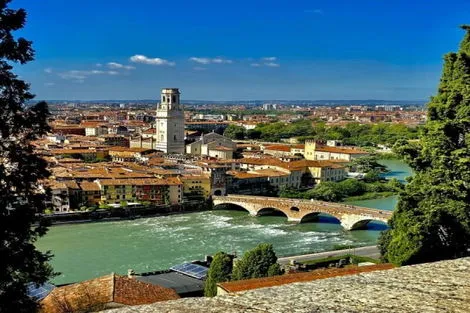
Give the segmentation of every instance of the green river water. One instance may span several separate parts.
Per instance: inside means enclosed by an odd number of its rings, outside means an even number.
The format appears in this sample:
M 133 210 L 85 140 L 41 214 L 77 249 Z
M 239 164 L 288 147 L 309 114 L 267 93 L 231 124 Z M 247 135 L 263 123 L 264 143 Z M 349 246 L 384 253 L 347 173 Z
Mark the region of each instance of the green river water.
M 354 246 L 374 244 L 385 225 L 370 223 L 367 230 L 344 231 L 337 221 L 326 216 L 321 218 L 319 222 L 299 224 L 288 223 L 284 216 L 271 216 L 251 217 L 244 211 L 233 211 L 217 210 L 210 211 L 123 221 L 66 225 L 51 227 L 47 235 L 37 242 L 37 247 L 41 250 L 51 250 L 55 256 L 51 262 L 55 270 L 62 273 L 52 280 L 57 284 L 68 283 L 87 279 L 115 272 L 126 275 L 128 269 L 134 269 L 137 273 L 168 268 L 173 265 L 197 259 L 203 259 L 204 255 L 211 254 L 221 250 L 240 254 L 262 242 L 268 242 L 273 244 L 278 256 L 294 255 L 329 250 L 338 245 L 350 245 Z M 402 179 L 411 175 L 411 169 L 398 160 L 385 160 L 380 162 L 388 166 L 391 171 L 387 176 Z M 393 210 L 397 200 L 395 196 L 386 198 L 352 202 L 354 204 L 386 210 Z

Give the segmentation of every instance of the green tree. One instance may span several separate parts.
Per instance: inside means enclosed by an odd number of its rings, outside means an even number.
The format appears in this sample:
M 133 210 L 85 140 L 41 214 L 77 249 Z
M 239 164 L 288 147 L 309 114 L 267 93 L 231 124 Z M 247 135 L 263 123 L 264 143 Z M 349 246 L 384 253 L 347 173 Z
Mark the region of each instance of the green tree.
M 374 156 L 364 156 L 352 160 L 351 165 L 357 170 L 355 171 L 366 173 L 372 171 L 386 172 L 387 171 L 387 167 L 379 163 L 378 162 L 377 158 Z
M 267 276 L 271 277 L 273 276 L 277 276 L 283 274 L 283 272 L 279 263 L 274 263 L 276 264 L 272 264 L 268 269 L 268 271 Z
M 376 170 L 372 170 L 372 171 L 367 172 L 365 176 L 364 174 L 364 181 L 368 183 L 371 183 L 376 182 L 381 180 L 380 172 Z
M 453 258 L 469 255 L 470 243 L 470 108 L 470 26 L 462 26 L 466 33 L 457 53 L 450 53 L 445 56 L 443 70 L 437 95 L 431 98 L 428 108 L 428 119 L 421 132 L 419 144 L 408 144 L 404 141 L 395 150 L 403 155 L 415 172 L 414 176 L 401 194 L 397 207 L 389 223 L 391 228 L 383 233 L 379 241 L 379 246 L 384 260 L 402 265 Z
M 245 131 L 244 127 L 231 124 L 225 130 L 223 135 L 229 138 L 233 139 L 237 139 L 239 140 L 244 139 L 245 135 Z
M 240 260 L 236 262 L 233 270 L 232 277 L 233 280 L 240 280 L 244 279 L 266 277 L 276 272 L 276 267 L 271 267 L 277 263 L 277 257 L 275 253 L 271 244 L 266 243 L 262 243 L 253 249 L 246 252 Z
M 233 267 L 233 261 L 232 257 L 227 254 L 223 252 L 217 252 L 214 256 L 209 269 L 206 281 L 204 287 L 204 295 L 210 297 L 214 297 L 217 293 L 217 283 L 222 282 L 229 281 Z
M 33 225 L 37 221 L 36 214 L 44 211 L 46 194 L 39 191 L 42 189 L 39 181 L 48 178 L 47 163 L 33 152 L 33 148 L 30 142 L 45 134 L 49 129 L 47 124 L 48 110 L 45 101 L 29 107 L 24 105 L 34 97 L 29 91 L 29 85 L 12 72 L 13 67 L 12 63 L 23 64 L 33 60 L 34 52 L 29 41 L 23 38 L 15 38 L 14 32 L 24 27 L 27 13 L 22 9 L 14 10 L 8 8 L 9 0 L 0 0 L 0 157 L 0 195 L 0 312 L 33 312 L 37 309 L 35 301 L 27 296 L 27 283 L 43 284 L 53 273 L 47 262 L 51 257 L 51 253 L 43 253 L 35 249 L 34 243 L 38 237 L 44 235 L 47 229 L 41 220 L 38 227 Z
M 246 135 L 248 139 L 258 139 L 260 138 L 262 134 L 261 131 L 254 129 L 250 129 L 246 131 Z

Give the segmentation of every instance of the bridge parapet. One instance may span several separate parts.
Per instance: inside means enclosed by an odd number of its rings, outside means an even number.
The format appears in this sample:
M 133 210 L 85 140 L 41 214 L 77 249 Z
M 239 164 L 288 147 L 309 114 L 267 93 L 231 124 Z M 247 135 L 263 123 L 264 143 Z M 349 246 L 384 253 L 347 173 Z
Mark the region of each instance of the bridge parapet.
M 370 220 L 377 220 L 386 223 L 390 219 L 392 212 L 338 203 L 312 200 L 296 199 L 289 199 L 270 197 L 264 197 L 241 195 L 230 195 L 226 196 L 213 196 L 214 205 L 227 204 L 233 204 L 244 208 L 253 216 L 258 216 L 263 209 L 270 208 L 277 211 L 283 212 L 287 217 L 288 221 L 301 222 L 307 215 L 317 215 L 321 213 L 325 213 L 333 216 L 339 220 L 345 229 L 350 230 L 364 227 Z

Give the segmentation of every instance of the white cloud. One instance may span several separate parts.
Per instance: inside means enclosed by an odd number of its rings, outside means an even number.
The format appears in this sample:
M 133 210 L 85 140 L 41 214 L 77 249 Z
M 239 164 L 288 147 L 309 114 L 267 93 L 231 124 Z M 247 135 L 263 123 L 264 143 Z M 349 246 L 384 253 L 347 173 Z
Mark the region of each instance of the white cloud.
M 70 80 L 74 80 L 78 82 L 82 82 L 88 77 L 94 75 L 116 75 L 120 74 L 116 71 L 91 70 L 69 70 L 71 71 L 62 72 L 57 75 L 63 79 Z
M 52 68 L 45 68 L 44 71 L 45 73 L 50 74 L 53 72 Z
M 219 58 L 214 58 L 213 60 L 212 58 L 212 63 L 221 64 L 232 64 L 233 62 L 232 60 Z
M 211 63 L 210 59 L 208 58 L 191 57 L 189 60 L 197 63 L 203 64 L 207 64 Z
M 266 57 L 262 58 L 263 61 L 272 62 L 277 60 L 277 57 Z
M 55 83 L 51 82 L 46 82 L 48 83 L 44 83 L 44 86 L 50 87 L 55 85 Z
M 100 67 L 104 66 L 100 63 L 95 64 L 96 67 Z
M 190 57 L 189 60 L 197 63 L 206 65 L 209 64 L 232 64 L 233 62 L 232 60 L 220 58 L 219 57 L 215 58 L 196 57 Z
M 116 62 L 108 62 L 107 64 L 108 68 L 113 69 L 123 69 L 132 70 L 136 68 L 134 66 L 126 65 L 121 64 Z
M 279 63 L 269 62 L 268 63 L 264 63 L 265 66 L 272 67 L 280 67 L 280 64 Z
M 264 57 L 260 58 L 257 62 L 251 63 L 250 66 L 255 67 L 280 67 L 280 65 L 277 57 L 272 56 L 270 57 Z
M 152 65 L 156 65 L 160 66 L 161 65 L 174 66 L 176 62 L 172 62 L 164 59 L 158 58 L 149 58 L 143 55 L 135 55 L 131 57 L 130 56 L 130 61 L 135 63 L 139 63 Z

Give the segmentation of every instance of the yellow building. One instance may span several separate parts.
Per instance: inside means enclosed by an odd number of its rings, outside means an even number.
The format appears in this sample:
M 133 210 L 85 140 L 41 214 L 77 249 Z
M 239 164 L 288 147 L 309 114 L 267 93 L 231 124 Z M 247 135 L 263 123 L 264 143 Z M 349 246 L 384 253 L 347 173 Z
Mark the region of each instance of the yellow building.
M 308 160 L 338 160 L 351 161 L 354 159 L 365 156 L 369 156 L 368 152 L 357 148 L 345 147 L 322 145 L 317 144 L 314 140 L 306 140 L 305 145 L 304 157 Z
M 209 175 L 187 175 L 180 178 L 183 184 L 183 198 L 184 202 L 195 201 L 207 200 L 211 194 L 211 183 Z
M 82 199 L 81 203 L 86 206 L 93 206 L 98 204 L 101 200 L 101 192 L 100 188 L 97 183 L 93 182 L 84 181 L 80 183 L 79 184 L 81 191 Z
M 174 205 L 181 204 L 182 200 L 182 183 L 177 177 L 168 177 L 164 178 L 124 179 L 111 179 L 97 180 L 96 182 L 100 188 L 101 192 L 101 201 L 104 203 L 119 203 L 122 201 L 134 202 L 132 201 L 149 201 L 159 205 Z
M 322 161 L 308 161 L 307 164 L 308 170 L 316 184 L 323 182 L 334 181 L 340 181 L 345 179 L 347 175 L 346 171 L 345 166 L 337 163 Z

